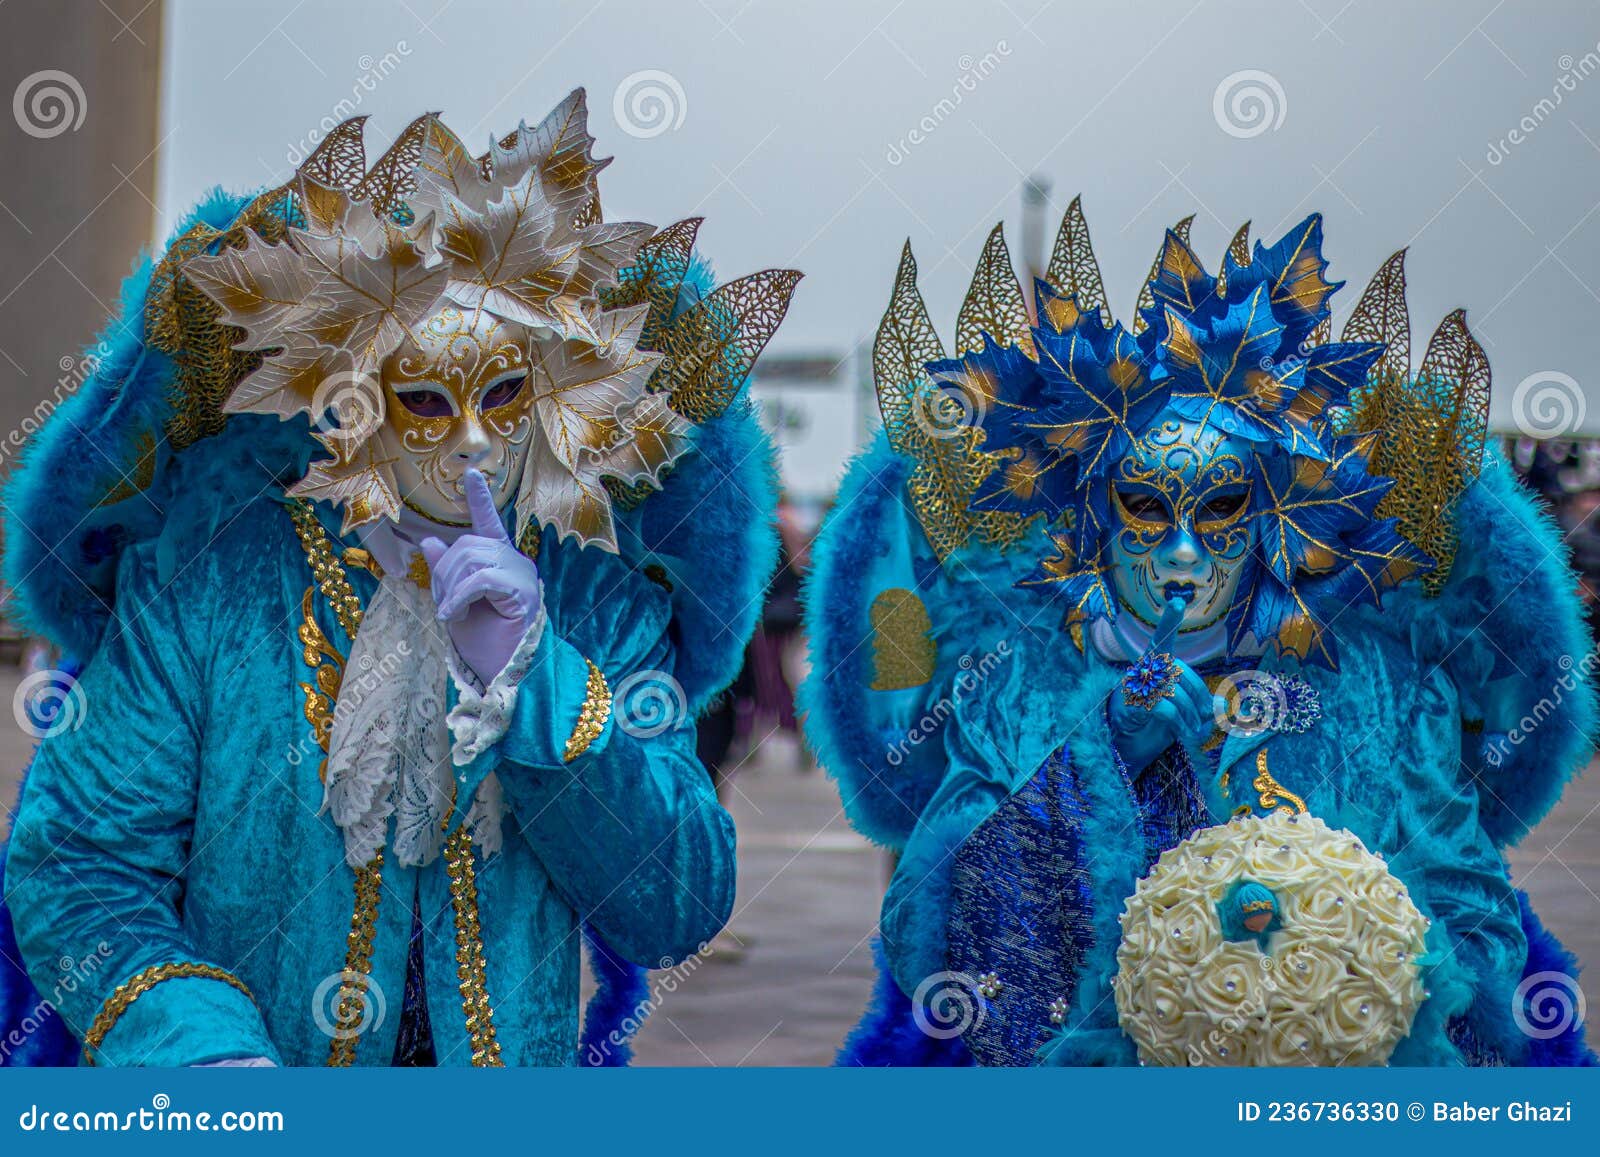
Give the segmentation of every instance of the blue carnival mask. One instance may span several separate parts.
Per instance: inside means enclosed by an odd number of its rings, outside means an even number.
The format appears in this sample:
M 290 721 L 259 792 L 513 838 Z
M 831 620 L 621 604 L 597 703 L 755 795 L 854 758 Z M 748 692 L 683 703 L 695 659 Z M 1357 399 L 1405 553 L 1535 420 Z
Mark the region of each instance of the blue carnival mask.
M 1380 342 L 1326 340 L 1330 296 L 1339 286 L 1325 277 L 1320 218 L 1313 214 L 1270 247 L 1259 244 L 1243 262 L 1231 249 L 1220 277 L 1213 277 L 1181 236 L 1167 232 L 1134 332 L 1049 281 L 1036 283 L 1036 323 L 1023 340 L 1003 347 L 990 336 L 961 357 L 926 364 L 931 381 L 959 380 L 988 400 L 980 443 L 991 465 L 972 493 L 970 511 L 1036 518 L 1052 550 L 1021 583 L 1054 592 L 1069 630 L 1126 613 L 1153 626 L 1170 596 L 1188 595 L 1182 629 L 1195 630 L 1225 621 L 1227 654 L 1240 655 L 1260 644 L 1280 655 L 1333 667 L 1337 658 L 1328 623 L 1349 605 L 1376 604 L 1382 593 L 1434 564 L 1377 509 L 1394 482 L 1368 470 L 1376 431 L 1342 430 L 1343 415 L 1385 348 Z
M 1167 416 L 1139 438 L 1112 469 L 1109 479 L 1109 540 L 1107 550 L 1113 588 L 1120 608 L 1149 626 L 1155 625 L 1168 599 L 1179 595 L 1188 602 L 1181 629 L 1192 630 L 1210 626 L 1228 613 L 1255 538 L 1252 515 L 1253 455 L 1247 440 L 1192 421 Z

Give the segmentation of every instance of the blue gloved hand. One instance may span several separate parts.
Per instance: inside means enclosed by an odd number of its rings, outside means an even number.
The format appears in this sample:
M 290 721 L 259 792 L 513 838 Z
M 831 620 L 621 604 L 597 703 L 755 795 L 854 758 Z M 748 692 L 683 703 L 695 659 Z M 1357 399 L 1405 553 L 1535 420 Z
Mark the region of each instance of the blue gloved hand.
M 485 685 L 491 682 L 505 666 L 540 611 L 541 593 L 537 565 L 515 548 L 496 510 L 486 479 L 475 469 L 467 471 L 463 481 L 471 518 L 471 531 L 447 545 L 437 538 L 425 538 L 420 544 L 431 573 L 431 590 L 440 620 L 446 623 L 456 649 Z
M 1107 700 L 1107 716 L 1115 748 L 1133 775 L 1147 768 L 1163 751 L 1180 739 L 1196 746 L 1208 740 L 1216 724 L 1213 697 L 1202 678 L 1193 669 L 1169 653 L 1184 613 L 1185 601 L 1175 597 L 1168 601 L 1145 658 L 1163 654 L 1177 673 L 1171 693 L 1143 706 L 1125 701 L 1122 684 L 1113 689 Z

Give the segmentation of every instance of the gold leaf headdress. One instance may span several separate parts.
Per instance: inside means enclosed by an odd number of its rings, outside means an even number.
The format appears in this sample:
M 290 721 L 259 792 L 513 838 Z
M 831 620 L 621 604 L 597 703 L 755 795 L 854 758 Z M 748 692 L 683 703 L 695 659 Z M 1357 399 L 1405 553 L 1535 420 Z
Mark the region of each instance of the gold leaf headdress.
M 483 311 L 539 334 L 530 369 L 536 428 L 516 501 L 518 532 L 533 519 L 615 551 L 613 504 L 633 505 L 661 484 L 663 473 L 688 449 L 690 425 L 723 412 L 781 318 L 799 274 L 772 270 L 723 288 L 683 316 L 675 312 L 697 220 L 656 234 L 644 223 L 602 221 L 596 177 L 609 161 L 593 158 L 583 90 L 578 89 L 533 129 L 524 124 L 475 158 L 433 113 L 416 119 L 370 169 L 365 166 L 361 117 L 340 124 L 287 184 L 257 197 L 224 232 L 199 224 L 173 244 L 153 279 L 146 327 L 153 345 L 172 356 L 178 368 L 169 438 L 177 450 L 222 429 L 228 413 L 310 414 L 318 441 L 327 452 L 289 492 L 344 505 L 346 529 L 399 512 L 394 483 L 371 438 L 385 412 L 377 369 L 434 311 L 447 306 Z M 681 260 L 660 260 L 684 240 Z M 323 420 L 331 406 L 340 419 L 332 429 Z
M 537 437 L 517 496 L 518 534 L 532 516 L 615 550 L 615 539 L 596 471 L 618 473 L 631 483 L 658 481 L 660 470 L 687 449 L 687 423 L 664 421 L 643 387 L 656 359 L 635 348 L 639 327 L 630 316 L 600 323 L 597 288 L 614 280 L 652 230 L 645 224 L 594 221 L 599 163 L 592 156 L 583 91 L 577 90 L 534 129 L 525 124 L 475 159 L 434 115 L 420 118 L 370 171 L 363 171 L 358 125 L 339 129 L 339 165 L 307 166 L 287 187 L 293 210 L 284 228 L 187 260 L 182 275 L 220 307 L 216 321 L 244 332 L 233 347 L 263 355 L 225 397 L 223 411 L 312 416 L 315 438 L 327 452 L 289 492 L 344 505 L 346 529 L 400 512 L 392 472 L 371 438 L 385 415 L 378 367 L 436 311 L 450 305 L 484 312 L 550 337 L 556 351 L 539 355 L 534 366 Z M 594 428 L 583 452 L 569 444 L 575 412 Z M 632 411 L 642 408 L 653 437 L 633 446 Z M 329 406 L 337 408 L 338 425 L 323 428 Z

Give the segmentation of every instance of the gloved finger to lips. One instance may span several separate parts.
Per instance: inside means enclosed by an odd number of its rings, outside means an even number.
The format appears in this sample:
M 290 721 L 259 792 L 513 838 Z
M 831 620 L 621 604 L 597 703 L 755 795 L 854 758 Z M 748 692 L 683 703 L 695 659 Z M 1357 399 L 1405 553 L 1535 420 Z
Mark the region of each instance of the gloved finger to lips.
M 483 474 L 476 469 L 470 469 L 465 473 L 464 486 L 474 534 L 496 541 L 509 543 L 510 539 L 494 503 L 488 483 Z

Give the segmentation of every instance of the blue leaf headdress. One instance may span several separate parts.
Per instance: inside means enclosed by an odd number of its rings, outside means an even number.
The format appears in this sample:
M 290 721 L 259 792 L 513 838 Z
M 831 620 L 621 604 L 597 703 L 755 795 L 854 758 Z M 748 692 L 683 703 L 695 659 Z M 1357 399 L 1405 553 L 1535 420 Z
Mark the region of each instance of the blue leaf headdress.
M 1338 342 L 1328 341 L 1331 295 L 1343 284 L 1326 280 L 1320 215 L 1312 215 L 1274 244 L 1247 250 L 1242 229 L 1214 278 L 1187 244 L 1187 222 L 1166 236 L 1141 298 L 1135 333 L 1110 318 L 1078 202 L 1073 200 L 1046 277 L 1035 284 L 1036 324 L 1018 323 L 1022 296 L 995 230 L 957 327 L 969 335 L 960 357 L 894 358 L 884 335 L 894 333 L 898 308 L 910 303 L 921 318 L 921 353 L 937 352 L 907 258 L 874 355 L 881 400 L 959 395 L 975 427 L 937 447 L 954 488 L 912 489 L 913 502 L 942 559 L 976 535 L 989 544 L 1008 547 L 1039 523 L 1055 549 L 1023 583 L 1048 588 L 1065 602 L 1068 627 L 1117 614 L 1107 575 L 1109 477 L 1120 460 L 1163 414 L 1247 440 L 1256 459 L 1250 509 L 1259 542 L 1228 618 L 1229 650 L 1239 651 L 1250 637 L 1282 654 L 1331 666 L 1337 661 L 1326 626 L 1344 607 L 1370 603 L 1410 576 L 1449 568 L 1448 545 L 1437 530 L 1448 504 L 1475 472 L 1487 391 L 1487 362 L 1455 314 L 1434 339 L 1458 352 L 1453 362 L 1432 346 L 1417 377 L 1410 377 L 1399 254 L 1379 272 Z M 1451 453 L 1432 463 L 1433 493 L 1397 485 L 1373 467 L 1416 450 L 1404 432 L 1406 414 L 1438 432 L 1440 395 L 1462 402 L 1444 439 Z M 891 438 L 921 462 L 928 447 L 911 443 L 885 403 Z M 996 326 L 975 325 L 973 302 L 984 303 Z

